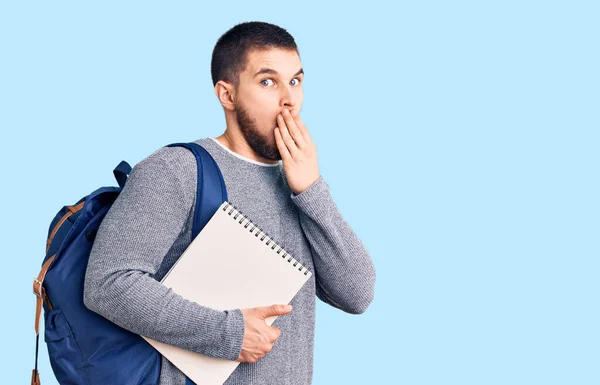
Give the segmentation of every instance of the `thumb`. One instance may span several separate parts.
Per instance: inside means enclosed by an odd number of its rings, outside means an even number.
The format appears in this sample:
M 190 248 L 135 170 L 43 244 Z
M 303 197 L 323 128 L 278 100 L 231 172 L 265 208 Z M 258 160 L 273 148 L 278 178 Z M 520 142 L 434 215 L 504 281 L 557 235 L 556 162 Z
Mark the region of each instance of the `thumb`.
M 264 318 L 266 318 L 272 316 L 280 315 L 285 314 L 292 310 L 292 306 L 290 305 L 274 305 L 270 306 L 264 307 L 262 309 L 262 314 Z

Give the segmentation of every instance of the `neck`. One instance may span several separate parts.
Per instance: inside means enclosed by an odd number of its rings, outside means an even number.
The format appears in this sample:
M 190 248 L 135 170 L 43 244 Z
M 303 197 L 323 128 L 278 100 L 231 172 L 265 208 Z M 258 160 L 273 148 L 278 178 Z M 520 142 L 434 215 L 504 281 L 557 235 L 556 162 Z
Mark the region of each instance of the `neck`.
M 225 132 L 221 135 L 214 138 L 226 147 L 232 151 L 246 158 L 260 162 L 274 165 L 279 163 L 278 161 L 274 161 L 270 159 L 265 158 L 254 151 L 248 144 L 239 130 L 233 130 L 228 127 Z

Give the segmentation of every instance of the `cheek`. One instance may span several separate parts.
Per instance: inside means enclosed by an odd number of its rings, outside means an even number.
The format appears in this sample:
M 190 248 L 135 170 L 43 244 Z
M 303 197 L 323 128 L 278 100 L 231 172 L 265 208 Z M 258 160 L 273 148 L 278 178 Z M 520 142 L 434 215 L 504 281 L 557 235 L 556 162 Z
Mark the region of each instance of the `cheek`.
M 264 107 L 265 105 L 261 103 L 257 103 L 256 101 L 252 101 L 246 105 L 247 110 L 251 118 L 259 129 L 264 129 L 264 127 L 272 125 L 273 119 L 273 113 L 269 110 Z
M 272 130 L 277 124 L 278 123 L 277 118 L 278 110 L 264 108 L 260 111 L 260 115 L 256 117 L 261 120 L 260 121 L 264 127 Z
M 250 96 L 248 102 L 247 107 L 252 110 L 252 115 L 255 119 L 257 126 L 264 130 L 273 130 L 277 124 L 277 116 L 280 111 L 279 100 L 275 92 L 268 92 L 263 90 L 263 92 L 257 92 Z

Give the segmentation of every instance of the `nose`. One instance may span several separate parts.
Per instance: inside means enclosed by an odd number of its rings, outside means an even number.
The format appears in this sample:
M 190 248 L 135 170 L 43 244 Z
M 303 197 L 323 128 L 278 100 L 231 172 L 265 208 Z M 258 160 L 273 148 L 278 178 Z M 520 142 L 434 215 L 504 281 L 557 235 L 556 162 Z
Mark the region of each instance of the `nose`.
M 299 96 L 295 95 L 294 90 L 289 88 L 290 87 L 283 87 L 284 91 L 282 91 L 282 95 L 281 100 L 282 106 L 281 113 L 283 113 L 283 110 L 287 108 L 291 110 L 295 110 L 297 103 L 296 99 Z

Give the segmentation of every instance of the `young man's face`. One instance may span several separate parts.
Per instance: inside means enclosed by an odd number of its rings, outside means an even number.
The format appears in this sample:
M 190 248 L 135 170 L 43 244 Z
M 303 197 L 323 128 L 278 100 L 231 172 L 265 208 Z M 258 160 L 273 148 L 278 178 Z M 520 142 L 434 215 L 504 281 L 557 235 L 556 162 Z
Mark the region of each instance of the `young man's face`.
M 247 67 L 240 75 L 240 81 L 235 100 L 235 112 L 238 124 L 248 144 L 260 155 L 271 160 L 281 160 L 275 139 L 274 129 L 277 125 L 277 115 L 286 108 L 299 113 L 301 109 L 303 98 L 302 82 L 304 77 L 303 73 L 298 74 L 302 67 L 298 54 L 294 51 L 278 49 L 272 49 L 265 51 L 254 51 L 249 54 Z

